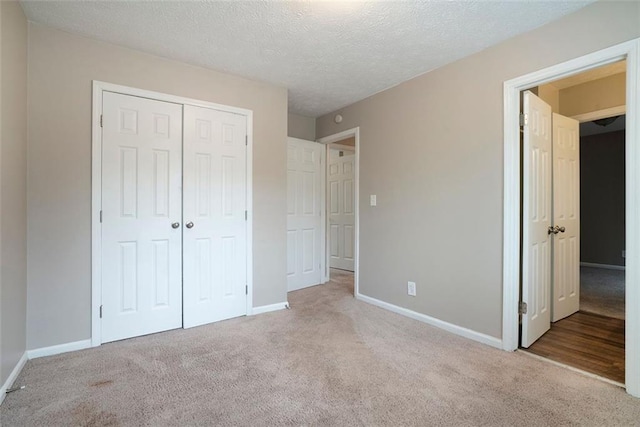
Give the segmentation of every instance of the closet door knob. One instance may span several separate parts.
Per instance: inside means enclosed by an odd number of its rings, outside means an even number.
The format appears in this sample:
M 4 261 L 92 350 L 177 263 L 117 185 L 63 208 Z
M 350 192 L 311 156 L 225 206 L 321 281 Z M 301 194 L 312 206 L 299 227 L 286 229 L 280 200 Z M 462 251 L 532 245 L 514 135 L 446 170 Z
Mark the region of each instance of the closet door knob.
M 186 225 L 186 227 L 190 229 L 194 227 L 194 223 L 192 222 L 188 222 Z
M 175 229 L 179 228 L 180 224 L 179 222 L 173 222 L 171 225 L 173 229 Z

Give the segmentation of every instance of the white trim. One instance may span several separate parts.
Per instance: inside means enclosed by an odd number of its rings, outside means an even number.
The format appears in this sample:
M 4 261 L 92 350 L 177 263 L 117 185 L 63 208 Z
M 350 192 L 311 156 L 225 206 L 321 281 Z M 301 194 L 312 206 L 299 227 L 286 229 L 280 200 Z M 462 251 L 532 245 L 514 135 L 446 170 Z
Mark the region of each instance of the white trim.
M 624 43 L 504 82 L 504 180 L 503 281 L 503 349 L 512 351 L 518 348 L 519 315 L 518 317 L 520 261 L 520 153 L 519 116 L 520 91 L 624 59 L 627 59 L 626 116 L 626 281 L 626 384 L 627 392 L 640 398 L 640 309 L 640 224 L 640 128 L 640 106 L 638 102 L 638 84 L 640 64 L 640 38 Z
M 246 184 L 247 234 L 247 293 L 246 314 L 250 315 L 254 312 L 253 303 L 253 186 L 253 110 L 229 106 L 210 102 L 118 85 L 94 80 L 92 91 L 92 178 L 91 217 L 92 239 L 91 245 L 92 251 L 91 292 L 91 337 L 90 342 L 93 347 L 101 345 L 102 341 L 101 332 L 101 320 L 99 314 L 101 302 L 102 286 L 101 278 L 102 274 L 102 240 L 100 218 L 102 191 L 102 135 L 100 121 L 102 110 L 103 92 L 107 91 L 150 99 L 223 111 L 246 116 L 247 122 L 247 151 L 246 160 L 247 180 Z
M 361 294 L 356 294 L 356 298 L 362 301 L 396 313 L 430 325 L 446 331 L 490 346 L 495 348 L 502 349 L 502 341 L 498 338 L 475 331 L 420 313 L 398 306 Z
M 28 360 L 44 357 L 56 355 L 64 353 L 76 351 L 90 348 L 93 346 L 91 338 L 84 340 L 57 345 L 35 349 L 27 351 Z
M 261 314 L 280 310 L 289 308 L 289 306 L 288 302 L 282 302 L 280 303 L 279 303 L 268 305 L 263 306 L 255 307 L 253 309 L 252 315 L 257 315 Z
M 101 82 L 93 81 L 92 102 L 92 181 L 91 224 L 92 231 L 91 276 L 92 289 L 91 296 L 91 326 L 92 332 L 91 339 L 93 347 L 98 346 L 102 343 L 101 330 L 101 323 L 99 309 L 101 305 L 102 297 L 101 291 L 102 287 L 102 238 L 100 219 L 100 212 L 102 208 L 102 149 L 102 137 L 100 122 L 102 111 L 103 92 L 105 88 Z
M 622 115 L 626 113 L 626 105 L 622 105 L 620 106 L 612 107 L 600 110 L 590 112 L 573 116 L 571 117 L 576 120 L 577 120 L 581 123 L 615 116 Z
M 6 396 L 6 391 L 11 388 L 14 383 L 24 367 L 26 363 L 29 359 L 27 352 L 24 352 L 22 356 L 10 374 L 5 382 L 0 389 L 0 406 L 4 400 Z
M 327 160 L 329 157 L 328 152 L 330 144 L 351 137 L 355 137 L 355 169 L 354 173 L 355 187 L 355 218 L 354 222 L 355 234 L 355 247 L 354 270 L 354 294 L 356 297 L 359 293 L 359 251 L 360 237 L 359 233 L 360 191 L 360 148 L 359 127 L 355 127 L 335 134 L 318 139 L 317 142 L 327 145 Z M 326 245 L 328 237 L 326 230 L 328 229 L 325 218 L 325 244 L 326 248 L 325 253 L 325 281 L 329 281 L 330 271 L 330 262 L 329 245 Z M 328 169 L 328 159 L 324 168 Z M 326 200 L 326 191 L 324 195 Z
M 585 262 L 580 262 L 580 266 L 583 267 L 587 267 L 598 268 L 614 270 L 625 270 L 625 266 L 615 265 L 604 264 Z
M 253 137 L 253 113 L 249 110 L 245 110 L 247 113 L 247 140 L 246 163 L 246 208 L 247 212 L 246 231 L 246 247 L 247 255 L 246 266 L 247 294 L 246 305 L 247 303 L 246 314 L 248 316 L 253 315 L 253 297 L 254 293 L 253 272 Z

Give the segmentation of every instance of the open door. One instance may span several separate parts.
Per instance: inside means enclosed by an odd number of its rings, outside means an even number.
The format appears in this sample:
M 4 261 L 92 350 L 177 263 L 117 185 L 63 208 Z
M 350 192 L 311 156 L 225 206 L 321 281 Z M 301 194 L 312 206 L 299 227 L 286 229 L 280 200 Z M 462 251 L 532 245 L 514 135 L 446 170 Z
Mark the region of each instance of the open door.
M 580 217 L 579 213 L 580 203 L 579 136 L 579 121 L 553 113 L 553 120 L 553 215 L 554 221 L 553 254 L 553 288 L 552 321 L 555 322 L 573 314 L 579 310 L 580 279 Z
M 288 138 L 287 189 L 287 273 L 288 292 L 319 284 L 322 280 L 322 224 L 323 220 L 322 211 L 322 181 L 324 177 L 322 170 L 322 160 L 325 150 L 325 146 L 315 142 L 292 138 Z
M 522 347 L 528 347 L 550 328 L 551 312 L 550 308 L 551 272 L 551 239 L 549 233 L 552 217 L 552 190 L 551 186 L 552 162 L 552 114 L 551 107 L 528 90 L 523 95 L 524 120 L 523 139 L 523 209 L 522 284 L 522 299 L 527 308 L 522 316 Z

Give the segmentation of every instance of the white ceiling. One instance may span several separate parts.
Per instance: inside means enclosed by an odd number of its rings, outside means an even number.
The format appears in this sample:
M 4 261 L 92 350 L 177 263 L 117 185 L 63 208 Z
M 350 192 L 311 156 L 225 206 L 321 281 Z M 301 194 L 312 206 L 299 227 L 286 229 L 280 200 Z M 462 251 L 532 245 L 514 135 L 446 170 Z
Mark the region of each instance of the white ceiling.
M 150 53 L 283 86 L 289 88 L 289 111 L 313 117 L 333 111 L 416 76 L 535 28 L 585 6 L 594 0 L 514 1 L 402 1 L 346 2 L 334 1 L 210 1 L 154 2 L 142 1 L 111 2 L 21 1 L 29 20 Z

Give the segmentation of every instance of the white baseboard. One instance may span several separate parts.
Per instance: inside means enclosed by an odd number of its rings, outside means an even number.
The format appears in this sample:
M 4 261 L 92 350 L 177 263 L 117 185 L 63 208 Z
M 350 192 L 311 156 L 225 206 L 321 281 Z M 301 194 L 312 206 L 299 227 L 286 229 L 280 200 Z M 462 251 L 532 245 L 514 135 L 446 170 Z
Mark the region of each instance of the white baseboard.
M 264 306 L 254 307 L 251 314 L 256 315 L 271 312 L 280 310 L 288 308 L 289 306 L 288 302 L 283 302 Z
M 43 357 L 55 355 L 68 352 L 86 349 L 92 347 L 91 339 L 77 341 L 53 346 L 30 350 L 27 351 L 27 355 L 29 359 L 33 359 Z
M 0 403 L 1 405 L 6 396 L 6 391 L 11 388 L 11 387 L 24 367 L 28 360 L 28 356 L 26 351 L 20 359 L 5 382 L 0 389 Z
M 452 324 L 430 316 L 401 307 L 361 294 L 357 294 L 356 298 L 362 301 L 413 319 L 420 321 L 458 335 L 502 350 L 502 340 L 485 334 L 481 333 L 456 325 Z
M 604 264 L 594 263 L 584 262 L 580 262 L 580 266 L 583 267 L 589 267 L 606 269 L 617 270 L 625 270 L 625 266 L 614 265 Z

